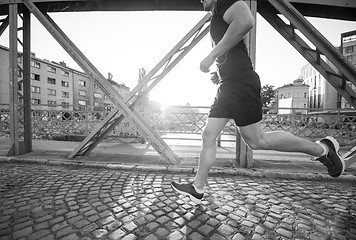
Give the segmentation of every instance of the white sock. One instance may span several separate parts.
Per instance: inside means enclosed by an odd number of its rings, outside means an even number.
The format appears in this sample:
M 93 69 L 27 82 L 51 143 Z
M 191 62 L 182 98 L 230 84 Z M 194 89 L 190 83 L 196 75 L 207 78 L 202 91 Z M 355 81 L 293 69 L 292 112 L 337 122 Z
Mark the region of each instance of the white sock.
M 328 150 L 328 146 L 323 143 L 319 142 L 321 141 L 316 141 L 316 143 L 320 145 L 323 149 L 323 152 L 321 156 L 325 156 L 324 155 L 328 154 L 329 148 Z
M 194 182 L 192 185 L 197 193 L 202 194 L 204 193 L 204 189 L 199 189 L 194 186 Z

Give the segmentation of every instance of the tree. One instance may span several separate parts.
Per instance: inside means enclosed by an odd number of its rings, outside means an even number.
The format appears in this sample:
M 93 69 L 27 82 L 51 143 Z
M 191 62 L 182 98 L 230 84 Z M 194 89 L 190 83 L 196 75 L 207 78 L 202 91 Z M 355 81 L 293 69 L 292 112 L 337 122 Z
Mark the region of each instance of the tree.
M 272 85 L 268 85 L 262 86 L 261 91 L 261 96 L 263 107 L 269 107 L 274 101 L 274 94 L 275 90 L 273 88 L 275 87 Z

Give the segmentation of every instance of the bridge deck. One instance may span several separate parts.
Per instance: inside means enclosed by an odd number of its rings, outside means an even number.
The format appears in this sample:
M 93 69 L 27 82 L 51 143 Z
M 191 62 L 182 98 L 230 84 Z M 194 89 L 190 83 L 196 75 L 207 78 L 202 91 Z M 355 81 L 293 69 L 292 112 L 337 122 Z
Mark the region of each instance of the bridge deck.
M 165 10 L 188 11 L 202 11 L 202 5 L 199 0 L 117 0 L 78 0 L 74 1 L 62 0 L 32 0 L 40 9 L 49 12 L 65 12 L 88 11 L 146 11 Z M 346 0 L 290 0 L 294 7 L 305 16 L 319 17 L 343 20 L 356 21 L 356 1 Z M 0 15 L 8 15 L 8 9 L 7 4 L 16 3 L 22 3 L 24 0 L 0 0 Z M 256 0 L 260 2 L 268 0 Z

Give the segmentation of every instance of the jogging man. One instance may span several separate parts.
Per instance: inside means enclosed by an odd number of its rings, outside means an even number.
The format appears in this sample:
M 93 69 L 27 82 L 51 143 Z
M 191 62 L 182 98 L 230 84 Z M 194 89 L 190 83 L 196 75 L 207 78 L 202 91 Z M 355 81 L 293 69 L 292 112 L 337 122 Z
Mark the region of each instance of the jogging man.
M 210 32 L 214 45 L 213 49 L 203 60 L 200 64 L 200 70 L 207 73 L 212 64 L 216 61 L 220 80 L 218 91 L 210 111 L 205 128 L 202 135 L 202 146 L 197 174 L 191 183 L 183 183 L 171 182 L 172 188 L 183 195 L 189 196 L 192 201 L 199 204 L 203 196 L 205 184 L 210 170 L 216 158 L 216 139 L 230 119 L 234 120 L 244 141 L 251 149 L 260 150 L 272 150 L 288 152 L 299 152 L 311 155 L 326 166 L 330 176 L 337 177 L 344 173 L 345 163 L 339 153 L 339 144 L 333 137 L 327 137 L 316 142 L 312 142 L 295 136 L 287 132 L 263 132 L 261 127 L 262 113 L 262 107 L 260 95 L 261 85 L 258 74 L 254 70 L 244 40 L 247 33 L 253 28 L 255 21 L 247 4 L 241 0 L 201 0 L 205 11 L 212 12 L 212 18 L 210 24 Z

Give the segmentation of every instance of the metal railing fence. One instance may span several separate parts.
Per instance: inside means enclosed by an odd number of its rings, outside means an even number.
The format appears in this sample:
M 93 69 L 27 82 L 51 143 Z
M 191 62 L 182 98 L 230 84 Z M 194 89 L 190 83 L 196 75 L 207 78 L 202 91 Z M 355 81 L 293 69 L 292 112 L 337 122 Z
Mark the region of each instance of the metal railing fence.
M 289 132 L 297 136 L 313 140 L 327 136 L 332 136 L 338 139 L 341 145 L 348 145 L 352 146 L 356 145 L 356 111 L 339 109 L 323 109 L 322 111 L 315 109 L 269 109 L 268 113 L 263 115 L 262 126 L 264 131 L 277 131 L 281 130 Z M 95 110 L 95 107 L 82 107 L 80 108 L 72 107 L 60 109 L 53 109 L 49 106 L 42 105 L 32 111 L 32 126 L 33 138 L 40 139 L 54 139 L 81 140 L 91 132 L 97 124 L 103 120 L 111 109 L 105 109 Z M 209 110 L 209 107 L 199 106 L 172 106 L 164 109 L 143 108 L 139 111 L 147 122 L 164 138 L 170 139 L 199 140 L 205 125 Z M 120 128 L 116 128 L 107 136 L 121 138 L 141 138 L 140 130 L 130 125 L 129 121 L 123 120 Z M 9 109 L 9 105 L 0 105 L 0 136 L 7 136 L 9 133 L 10 114 Z M 221 141 L 234 141 L 234 137 L 236 133 L 236 128 L 232 119 L 225 127 L 221 134 Z M 19 129 L 20 135 L 23 134 L 23 117 L 19 110 Z

